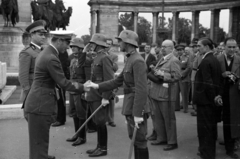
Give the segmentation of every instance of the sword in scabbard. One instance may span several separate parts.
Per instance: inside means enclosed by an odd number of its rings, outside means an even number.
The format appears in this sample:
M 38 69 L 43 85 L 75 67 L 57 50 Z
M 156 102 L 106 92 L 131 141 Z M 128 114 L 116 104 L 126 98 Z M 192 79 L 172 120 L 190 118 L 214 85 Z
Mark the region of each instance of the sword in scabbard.
M 78 134 L 82 129 L 83 127 L 84 129 L 84 126 L 90 121 L 88 120 L 92 120 L 91 119 L 103 106 L 103 104 L 101 104 L 89 117 L 81 126 L 75 133 L 73 137 L 71 138 L 76 138 Z

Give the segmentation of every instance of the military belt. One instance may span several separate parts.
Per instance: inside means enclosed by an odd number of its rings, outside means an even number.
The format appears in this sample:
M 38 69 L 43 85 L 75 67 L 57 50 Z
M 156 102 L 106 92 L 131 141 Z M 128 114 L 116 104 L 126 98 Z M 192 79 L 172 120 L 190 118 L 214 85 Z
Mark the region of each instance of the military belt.
M 103 78 L 101 77 L 93 77 L 92 80 L 94 82 L 102 82 L 103 80 Z
M 54 89 L 55 88 L 55 84 L 52 84 L 40 82 L 33 82 L 33 85 L 36 86 L 47 88 L 51 88 Z
M 125 87 L 123 91 L 124 93 L 125 94 L 135 93 L 135 87 L 127 87 L 126 89 Z

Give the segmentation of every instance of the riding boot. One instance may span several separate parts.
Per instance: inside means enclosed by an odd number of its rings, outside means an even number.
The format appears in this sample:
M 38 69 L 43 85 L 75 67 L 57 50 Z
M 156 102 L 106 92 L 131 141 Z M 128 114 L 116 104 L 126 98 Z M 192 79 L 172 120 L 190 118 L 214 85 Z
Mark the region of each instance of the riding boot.
M 107 129 L 106 125 L 101 125 L 103 126 L 98 126 L 98 131 L 99 137 L 98 135 L 99 141 L 99 145 L 102 147 L 107 147 L 107 143 L 108 137 Z
M 149 159 L 149 153 L 148 148 L 143 148 L 145 149 L 139 148 L 136 146 L 134 146 L 135 155 L 135 159 Z

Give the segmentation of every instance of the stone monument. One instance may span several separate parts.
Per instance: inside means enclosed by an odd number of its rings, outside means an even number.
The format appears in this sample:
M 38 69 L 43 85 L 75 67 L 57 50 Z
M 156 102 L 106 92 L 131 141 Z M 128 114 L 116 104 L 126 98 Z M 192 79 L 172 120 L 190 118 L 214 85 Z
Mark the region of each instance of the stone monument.
M 18 0 L 19 20 L 19 21 L 14 27 L 12 26 L 7 26 L 9 27 L 4 26 L 4 20 L 2 14 L 0 14 L 0 60 L 1 62 L 5 62 L 7 65 L 7 72 L 18 72 L 18 56 L 20 52 L 24 47 L 23 43 L 22 42 L 22 35 L 25 29 L 31 22 L 31 5 L 30 7 L 31 0 Z

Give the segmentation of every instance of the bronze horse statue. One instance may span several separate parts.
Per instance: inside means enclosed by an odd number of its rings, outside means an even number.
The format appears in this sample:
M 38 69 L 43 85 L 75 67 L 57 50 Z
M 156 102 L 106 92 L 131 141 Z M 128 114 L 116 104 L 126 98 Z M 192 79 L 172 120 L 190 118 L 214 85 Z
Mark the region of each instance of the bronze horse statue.
M 31 4 L 33 19 L 34 21 L 38 20 L 42 19 L 40 20 L 45 20 L 46 22 L 46 28 L 55 29 L 51 27 L 54 25 L 53 24 L 53 14 L 54 14 L 52 10 L 50 10 L 47 6 L 41 5 L 39 5 L 35 0 L 31 2 Z
M 11 26 L 10 22 L 11 20 L 12 26 L 15 26 L 17 22 L 19 22 L 18 5 L 18 4 L 17 0 L 2 0 L 1 7 L 0 9 L 4 19 L 4 26 L 9 27 L 7 26 Z
M 66 26 L 68 26 L 70 17 L 72 14 L 72 7 L 69 7 L 66 11 L 66 9 L 62 1 L 58 0 L 55 0 L 55 3 L 52 2 L 52 0 L 33 0 L 31 3 L 32 12 L 33 18 L 34 21 L 39 20 L 45 20 L 46 22 L 46 29 L 55 30 L 61 28 L 62 28 L 65 30 L 66 30 Z

